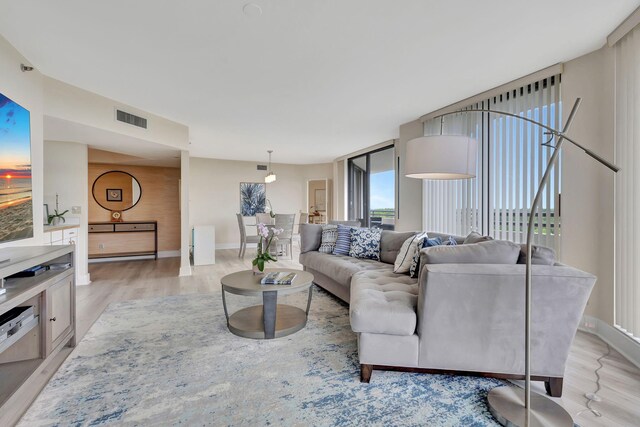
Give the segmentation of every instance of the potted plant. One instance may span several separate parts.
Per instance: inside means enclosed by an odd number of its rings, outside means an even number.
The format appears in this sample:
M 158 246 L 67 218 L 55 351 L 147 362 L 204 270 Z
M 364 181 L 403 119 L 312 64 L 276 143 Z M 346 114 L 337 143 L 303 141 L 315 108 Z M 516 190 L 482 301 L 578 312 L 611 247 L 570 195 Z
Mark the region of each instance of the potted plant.
M 256 256 L 252 261 L 254 274 L 261 274 L 264 272 L 265 264 L 271 261 L 277 261 L 276 257 L 270 253 L 270 248 L 272 243 L 277 240 L 277 236 L 284 230 L 271 227 L 267 227 L 264 223 L 260 223 L 257 225 L 260 238 L 258 243 Z
M 68 212 L 68 210 L 62 211 L 64 212 L 59 212 L 59 196 L 60 195 L 56 194 L 56 207 L 54 210 L 54 214 L 52 214 L 48 215 L 48 225 L 52 225 L 55 226 L 61 223 L 61 222 L 64 223 L 65 221 L 64 215 Z

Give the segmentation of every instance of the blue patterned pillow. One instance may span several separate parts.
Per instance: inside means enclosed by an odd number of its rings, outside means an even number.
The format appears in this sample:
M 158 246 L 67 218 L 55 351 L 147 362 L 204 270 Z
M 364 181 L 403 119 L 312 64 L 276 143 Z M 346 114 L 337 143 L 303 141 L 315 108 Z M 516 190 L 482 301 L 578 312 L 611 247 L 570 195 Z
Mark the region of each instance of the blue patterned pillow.
M 438 237 L 433 238 L 424 238 L 421 245 L 419 246 L 419 250 L 415 253 L 413 258 L 409 273 L 410 273 L 410 277 L 415 278 L 418 276 L 420 264 L 420 249 L 429 247 L 434 246 L 438 246 L 443 244 L 442 239 Z
M 352 227 L 341 225 L 337 225 L 337 239 L 335 244 L 335 248 L 333 252 L 334 255 L 349 255 L 351 243 L 351 231 Z
M 351 231 L 351 245 L 349 253 L 350 257 L 370 259 L 380 261 L 380 243 L 382 230 L 375 228 L 353 228 Z
M 456 240 L 451 236 L 449 236 L 447 240 L 442 244 L 447 245 L 453 246 L 458 244 Z
M 335 250 L 337 238 L 338 237 L 337 226 L 329 224 L 323 226 L 321 238 L 321 244 L 318 251 L 322 253 L 332 254 Z

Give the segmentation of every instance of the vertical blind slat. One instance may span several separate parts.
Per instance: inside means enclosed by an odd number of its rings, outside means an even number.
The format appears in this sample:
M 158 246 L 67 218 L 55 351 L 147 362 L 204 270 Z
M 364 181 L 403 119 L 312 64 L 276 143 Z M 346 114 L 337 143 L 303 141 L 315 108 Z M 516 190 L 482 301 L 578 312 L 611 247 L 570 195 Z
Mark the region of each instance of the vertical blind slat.
M 621 170 L 615 177 L 616 186 L 615 197 L 616 212 L 615 277 L 615 325 L 628 334 L 640 341 L 640 269 L 637 264 L 640 253 L 640 225 L 636 219 L 640 208 L 640 176 L 635 167 L 640 164 L 640 120 L 636 119 L 640 111 L 640 28 L 636 28 L 618 42 L 615 49 L 616 63 L 616 136 L 615 153 L 616 163 L 621 164 Z
M 445 134 L 464 134 L 479 140 L 477 177 L 471 180 L 457 181 L 433 181 L 424 186 L 425 211 L 430 213 L 426 222 L 433 230 L 452 234 L 465 235 L 474 230 L 482 230 L 483 215 L 488 215 L 487 223 L 490 229 L 483 231 L 495 238 L 523 242 L 526 238 L 526 228 L 531 209 L 531 201 L 551 150 L 542 146 L 548 137 L 538 127 L 517 119 L 497 114 L 463 113 L 445 116 L 443 130 Z M 556 128 L 561 128 L 561 121 L 559 75 L 545 81 L 539 81 L 480 103 L 472 105 L 466 108 L 488 108 L 512 113 L 535 120 Z M 534 242 L 559 249 L 561 221 L 559 217 L 560 166 L 556 166 L 552 171 L 550 182 L 543 194 L 542 202 L 535 220 Z M 425 135 L 440 134 L 440 118 L 425 122 Z M 482 192 L 483 181 L 487 183 L 488 195 Z M 487 131 L 483 131 L 483 119 L 488 127 Z M 488 165 L 483 164 L 483 159 L 487 159 Z M 483 176 L 485 169 L 489 174 Z

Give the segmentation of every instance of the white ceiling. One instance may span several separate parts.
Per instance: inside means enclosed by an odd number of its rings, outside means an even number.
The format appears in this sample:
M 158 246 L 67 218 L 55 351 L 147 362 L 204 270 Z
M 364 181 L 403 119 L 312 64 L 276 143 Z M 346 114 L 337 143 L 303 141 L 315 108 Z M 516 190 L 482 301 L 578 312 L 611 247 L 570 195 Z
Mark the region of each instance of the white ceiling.
M 273 160 L 280 163 L 320 163 L 397 136 L 398 126 L 427 112 L 559 62 L 566 61 L 603 46 L 606 36 L 640 4 L 640 0 L 538 0 L 531 2 L 508 0 L 401 0 L 252 0 L 262 8 L 262 16 L 246 16 L 241 9 L 251 0 L 120 0 L 98 1 L 74 0 L 0 0 L 0 33 L 46 75 L 190 126 L 193 156 L 265 161 L 268 149 L 274 149 Z

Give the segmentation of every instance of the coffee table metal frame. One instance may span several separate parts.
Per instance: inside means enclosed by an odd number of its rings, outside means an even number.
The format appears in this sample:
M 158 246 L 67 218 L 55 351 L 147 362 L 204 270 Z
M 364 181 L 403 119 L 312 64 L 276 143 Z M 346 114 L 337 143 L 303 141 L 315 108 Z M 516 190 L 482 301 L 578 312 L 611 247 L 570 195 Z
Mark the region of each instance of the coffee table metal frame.
M 260 339 L 270 339 L 282 337 L 295 333 L 305 327 L 307 322 L 312 296 L 313 275 L 305 271 L 283 268 L 265 269 L 265 274 L 271 271 L 290 271 L 298 274 L 292 285 L 263 285 L 259 283 L 263 276 L 253 274 L 252 270 L 247 270 L 230 274 L 221 278 L 223 306 L 228 328 L 233 334 L 247 338 Z M 225 294 L 226 292 L 237 295 L 252 296 L 262 295 L 263 300 L 262 304 L 241 309 L 229 316 Z M 286 295 L 309 289 L 306 310 L 289 305 L 277 304 L 278 295 Z

